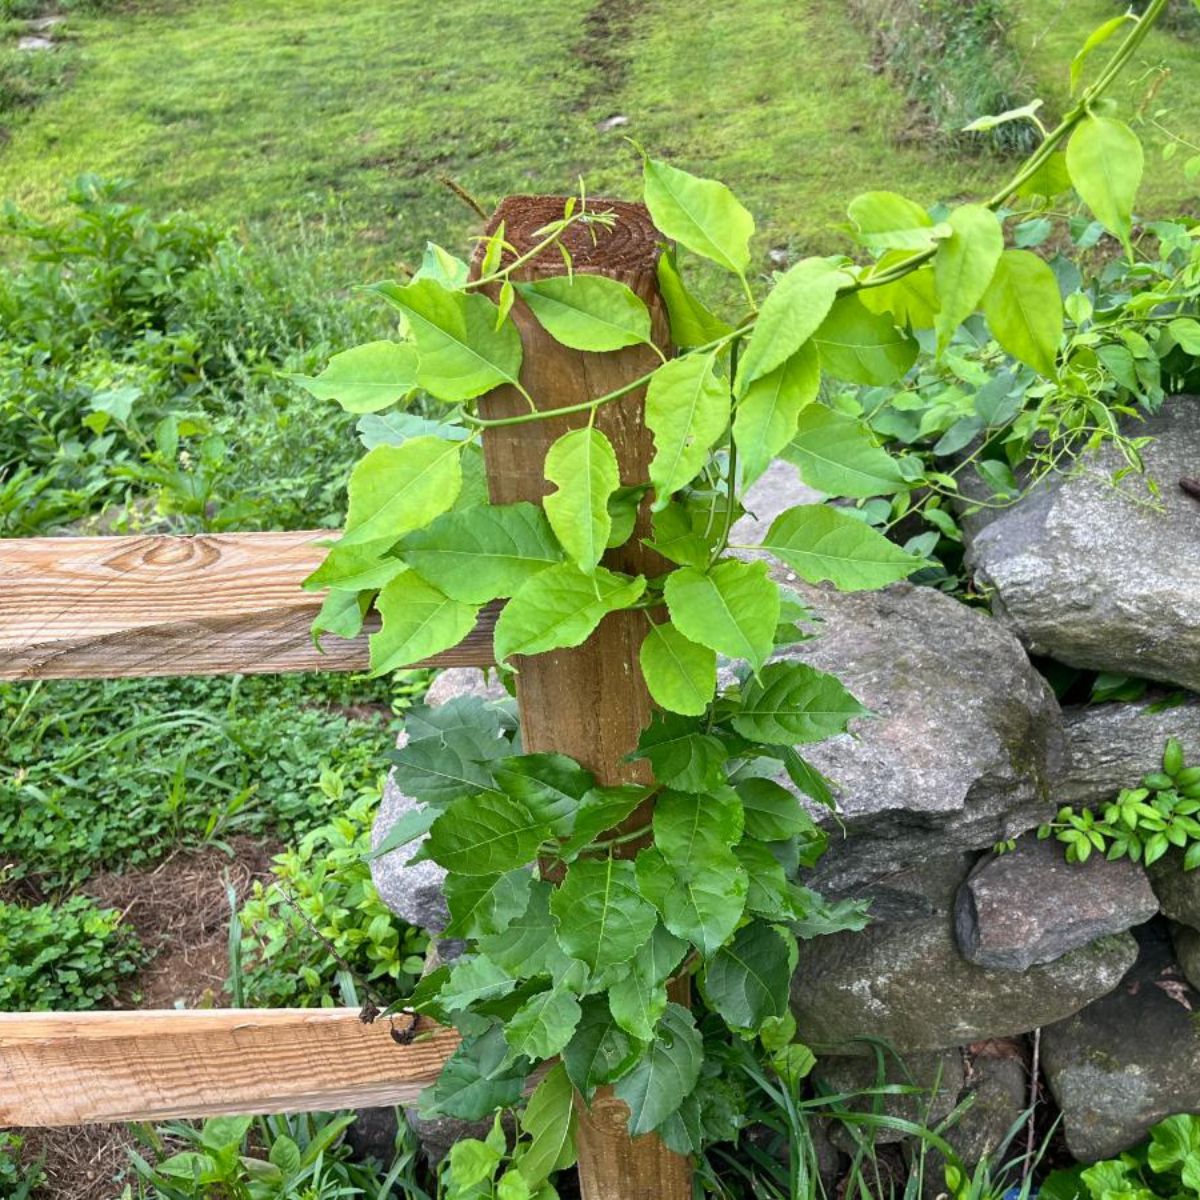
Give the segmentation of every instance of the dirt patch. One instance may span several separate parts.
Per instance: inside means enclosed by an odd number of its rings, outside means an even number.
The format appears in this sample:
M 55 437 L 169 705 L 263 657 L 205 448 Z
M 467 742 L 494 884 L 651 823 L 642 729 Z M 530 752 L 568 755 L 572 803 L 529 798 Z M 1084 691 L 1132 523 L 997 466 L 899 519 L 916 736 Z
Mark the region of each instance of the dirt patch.
M 121 909 L 145 946 L 156 955 L 131 983 L 121 1001 L 121 1007 L 160 1008 L 228 1005 L 229 999 L 223 988 L 228 969 L 228 932 L 230 912 L 226 883 L 233 888 L 240 904 L 256 879 L 266 879 L 272 858 L 282 847 L 247 837 L 232 839 L 233 858 L 216 848 L 177 852 L 152 869 L 97 873 L 80 889 L 104 905 Z
M 54 1129 L 23 1128 L 15 1130 L 24 1140 L 22 1156 L 26 1163 L 41 1158 L 46 1181 L 35 1191 L 36 1200 L 115 1200 L 122 1189 L 113 1181 L 129 1167 L 128 1149 L 135 1145 L 135 1138 L 124 1124 Z
M 596 0 L 583 18 L 583 35 L 571 51 L 587 69 L 590 77 L 586 94 L 580 99 L 579 108 L 588 108 L 598 100 L 610 97 L 620 90 L 625 80 L 628 66 L 630 46 L 638 18 L 645 5 L 645 0 Z

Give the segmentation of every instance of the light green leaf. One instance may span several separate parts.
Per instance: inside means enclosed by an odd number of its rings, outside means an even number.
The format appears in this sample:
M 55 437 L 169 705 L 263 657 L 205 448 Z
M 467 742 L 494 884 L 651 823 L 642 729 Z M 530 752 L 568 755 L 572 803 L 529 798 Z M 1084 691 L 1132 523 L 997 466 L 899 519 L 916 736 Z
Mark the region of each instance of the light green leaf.
M 497 327 L 497 307 L 481 293 L 450 290 L 432 278 L 422 278 L 402 287 L 392 282 L 379 284 L 373 289 L 406 315 L 419 353 L 417 384 L 441 400 L 451 404 L 471 399 L 501 384 L 516 384 L 522 360 L 521 339 L 512 322 Z
M 389 341 L 375 341 L 346 350 L 331 357 L 324 371 L 315 378 L 295 373 L 288 377 L 320 400 L 335 400 L 349 413 L 374 413 L 408 395 L 417 385 L 417 350 L 412 344 Z
M 369 592 L 332 590 L 327 594 L 309 630 L 314 643 L 319 650 L 321 636 L 328 633 L 340 638 L 349 639 L 357 637 L 361 632 L 366 612 L 372 598 Z
M 422 527 L 453 505 L 462 486 L 461 444 L 432 437 L 417 437 L 399 446 L 381 445 L 368 452 L 352 469 L 348 486 L 349 501 L 346 531 L 339 544 L 343 548 L 354 546 L 373 546 L 381 555 L 406 533 Z
M 645 423 L 654 435 L 655 454 L 649 466 L 649 479 L 656 492 L 654 508 L 657 512 L 668 504 L 672 493 L 690 482 L 703 466 L 709 449 L 726 428 L 729 412 L 728 388 L 715 372 L 715 354 L 687 356 L 669 361 L 654 372 L 648 385 L 645 408 Z
M 722 654 L 747 659 L 757 671 L 772 651 L 774 632 L 780 609 L 779 591 L 769 576 L 767 563 L 728 559 L 719 562 L 707 573 L 688 566 L 667 575 L 664 592 L 673 624 L 685 637 Z
M 646 581 L 640 576 L 633 578 L 598 568 L 591 574 L 585 574 L 572 563 L 561 563 L 540 573 L 519 589 L 500 614 L 495 631 L 495 649 L 498 661 L 503 662 L 513 655 L 539 654 L 553 649 L 579 645 L 591 634 L 605 615 L 634 603 L 644 591 Z
M 563 1052 L 563 1065 L 572 1083 L 585 1098 L 590 1100 L 597 1087 L 610 1082 L 626 1072 L 638 1056 L 640 1049 L 616 1023 L 603 996 L 591 996 L 584 999 L 582 1016 L 573 1038 Z
M 785 510 L 773 522 L 761 546 L 811 584 L 829 580 L 840 590 L 849 591 L 879 588 L 908 576 L 923 565 L 922 560 L 907 553 L 861 521 L 825 505 L 804 505 Z
M 654 1035 L 655 1026 L 665 1011 L 667 1002 L 666 981 L 682 959 L 687 949 L 687 944 L 659 925 L 655 929 L 652 937 L 637 950 L 629 974 L 609 987 L 609 1004 L 614 1018 L 624 1030 L 640 1041 L 649 1041 Z
M 1057 376 L 1056 359 L 1063 332 L 1063 306 L 1056 278 L 1048 264 L 1029 250 L 1005 250 L 1001 256 L 991 283 L 983 299 L 982 308 L 992 334 L 1007 352 L 1048 378 Z
M 478 604 L 513 595 L 525 582 L 563 558 L 542 508 L 530 503 L 521 502 L 509 505 L 478 505 L 444 514 L 423 529 L 407 534 L 398 547 L 398 552 L 421 575 L 456 600 Z
M 856 196 L 850 203 L 847 211 L 857 230 L 859 241 L 871 251 L 891 249 L 918 251 L 930 248 L 934 243 L 934 224 L 927 212 L 916 203 L 899 194 L 888 191 L 871 191 Z
M 553 987 L 533 996 L 505 1022 L 504 1035 L 513 1052 L 535 1061 L 542 1061 L 558 1054 L 570 1040 L 582 1014 L 579 1003 L 571 992 L 561 987 Z
M 671 711 L 688 715 L 699 715 L 705 712 L 715 693 L 716 677 L 716 656 L 713 650 L 689 640 L 671 623 L 656 624 L 651 621 L 648 633 L 640 648 L 639 659 L 644 680 L 651 697 L 656 704 Z
M 799 350 L 773 370 L 750 383 L 739 401 L 734 415 L 733 436 L 738 449 L 742 486 L 747 486 L 762 474 L 795 433 L 799 414 L 816 398 L 820 381 L 819 357 L 813 343 L 805 343 Z
M 710 541 L 697 530 L 690 511 L 682 503 L 672 502 L 652 515 L 653 549 L 670 561 L 680 565 L 692 566 L 702 570 L 706 568 L 712 551 Z
M 443 888 L 451 919 L 443 935 L 451 938 L 477 938 L 502 932 L 528 908 L 532 873 L 527 867 L 518 867 L 503 874 L 492 876 L 448 875 Z
M 794 661 L 782 661 L 767 665 L 759 680 L 751 680 L 743 692 L 739 708 L 732 718 L 732 724 L 739 733 L 753 741 L 769 744 L 812 743 L 843 732 L 851 719 L 866 714 L 868 710 L 849 693 L 835 676 Z
M 432 241 L 427 241 L 419 268 L 413 277 L 415 279 L 432 279 L 448 288 L 454 289 L 463 287 L 469 280 L 469 264 Z
M 492 792 L 464 797 L 451 803 L 432 826 L 427 844 L 429 857 L 452 873 L 481 876 L 501 874 L 529 863 L 550 832 L 547 822 L 531 814 L 526 806 L 506 795 Z
M 471 957 L 458 960 L 451 969 L 449 978 L 438 993 L 438 1002 L 448 1012 L 462 1011 L 481 1001 L 498 998 L 509 994 L 515 987 L 518 980 L 494 963 L 484 955 L 478 954 Z
M 644 199 L 654 224 L 664 236 L 713 261 L 735 274 L 742 275 L 749 264 L 749 240 L 754 231 L 754 219 L 724 184 L 692 175 L 663 161 L 646 158 L 644 162 Z
M 983 205 L 967 204 L 954 209 L 946 219 L 953 233 L 939 244 L 934 261 L 934 272 L 939 308 L 935 318 L 939 354 L 945 349 L 957 328 L 979 305 L 991 281 L 1004 248 L 1003 229 L 995 213 Z
M 757 777 L 747 777 L 734 786 L 742 802 L 746 836 L 768 842 L 784 841 L 800 835 L 812 835 L 815 830 L 814 822 L 793 793 L 773 780 Z
M 515 1161 L 515 1167 L 531 1188 L 537 1188 L 548 1179 L 551 1173 L 571 1166 L 575 1162 L 574 1140 L 575 1118 L 572 1085 L 564 1065 L 560 1063 L 552 1068 L 533 1092 L 520 1118 L 521 1131 L 531 1139 Z
M 1123 242 L 1129 253 L 1133 206 L 1143 173 L 1144 157 L 1140 139 L 1126 123 L 1111 117 L 1088 116 L 1076 127 L 1067 144 L 1066 163 L 1074 187 L 1100 223 Z
M 650 314 L 644 302 L 625 284 L 603 276 L 577 273 L 569 276 L 557 276 L 529 283 L 516 283 L 516 289 L 543 328 L 559 343 L 575 349 L 594 352 L 611 351 L 650 340 Z
M 1043 100 L 1035 99 L 1028 104 L 1004 111 L 998 114 L 979 117 L 963 127 L 963 132 L 989 132 L 1002 125 L 1016 121 L 1027 120 L 1034 117 L 1039 109 L 1043 106 Z
M 850 275 L 823 258 L 806 258 L 797 263 L 778 278 L 766 299 L 757 318 L 754 330 L 739 360 L 736 384 L 740 395 L 755 380 L 769 373 L 793 356 L 817 330 L 830 312 L 839 288 L 851 282 Z
M 598 860 L 578 860 L 569 866 L 563 883 L 555 890 L 550 902 L 551 910 L 559 920 L 559 942 L 567 954 L 584 962 L 594 973 L 631 959 L 653 930 L 658 919 L 653 907 L 641 898 L 633 862 L 609 858 Z
M 545 460 L 545 478 L 558 489 L 544 498 L 545 512 L 560 544 L 581 571 L 590 573 L 606 549 L 612 527 L 612 520 L 608 506 L 610 497 L 621 487 L 616 454 L 608 439 L 598 428 L 586 427 L 565 433 L 551 445 Z
M 668 311 L 672 343 L 682 348 L 703 345 L 723 337 L 731 331 L 731 327 L 717 317 L 687 289 L 678 270 L 673 251 L 667 249 L 659 257 L 657 272 L 659 287 Z
M 302 586 L 307 590 L 314 591 L 329 588 L 350 592 L 380 588 L 403 571 L 406 565 L 398 558 L 381 556 L 376 546 L 343 546 L 335 543 L 329 550 L 320 567 L 305 579 Z
M 635 1136 L 654 1130 L 682 1104 L 697 1082 L 703 1057 L 702 1042 L 690 1012 L 676 1004 L 669 1004 L 659 1024 L 655 1037 L 641 1060 L 614 1087 L 615 1094 L 630 1108 L 629 1133 Z
M 730 937 L 742 918 L 748 892 L 748 876 L 732 854 L 718 865 L 693 871 L 687 879 L 681 879 L 656 848 L 640 851 L 636 861 L 637 879 L 643 894 L 655 904 L 662 916 L 663 923 L 671 933 L 695 945 L 705 957 L 710 956 Z
M 1070 67 L 1070 90 L 1072 94 L 1077 90 L 1084 66 L 1091 53 L 1122 28 L 1126 22 L 1136 19 L 1131 11 L 1104 22 L 1092 31 L 1072 60 Z
M 813 338 L 820 352 L 822 369 L 836 378 L 869 386 L 886 386 L 903 377 L 915 362 L 919 348 L 914 338 L 897 328 L 889 317 L 874 313 L 865 307 L 857 295 L 849 294 L 837 299 Z
M 408 411 L 394 410 L 385 414 L 366 414 L 357 421 L 356 428 L 360 441 L 365 449 L 370 450 L 379 445 L 400 445 L 414 437 L 429 435 L 448 441 L 464 441 L 471 435 L 465 426 L 443 421 L 434 421 Z
M 369 637 L 371 675 L 377 676 L 421 661 L 456 645 L 474 628 L 479 610 L 479 605 L 465 604 L 450 598 L 412 571 L 405 571 L 387 584 L 377 596 L 376 606 L 382 617 L 382 628 Z
M 703 989 L 706 1000 L 734 1030 L 757 1030 L 768 1018 L 784 1016 L 788 1009 L 788 998 L 791 975 L 790 947 L 784 935 L 770 925 L 755 920 L 739 930 L 730 944 L 720 948 L 705 968 Z
M 896 461 L 887 451 L 876 445 L 868 428 L 859 420 L 822 404 L 813 404 L 800 414 L 795 435 L 782 451 L 782 457 L 795 466 L 808 485 L 830 496 L 865 498 L 895 493 L 909 488 Z
M 1190 318 L 1176 318 L 1168 323 L 1167 330 L 1176 342 L 1188 355 L 1200 357 L 1200 322 Z
M 860 300 L 872 312 L 878 314 L 890 313 L 895 325 L 916 330 L 933 328 L 938 307 L 937 293 L 932 265 L 926 265 L 906 273 L 890 283 L 866 288 L 858 293 Z M 882 274 L 906 262 L 913 254 L 903 251 L 888 251 L 877 262 L 871 274 Z

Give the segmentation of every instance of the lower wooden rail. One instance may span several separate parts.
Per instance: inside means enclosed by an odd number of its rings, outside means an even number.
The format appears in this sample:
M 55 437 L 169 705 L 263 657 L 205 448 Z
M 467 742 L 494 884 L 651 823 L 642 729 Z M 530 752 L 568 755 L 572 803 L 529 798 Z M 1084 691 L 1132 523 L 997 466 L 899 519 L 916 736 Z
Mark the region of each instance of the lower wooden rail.
M 0 1014 L 0 1126 L 51 1126 L 248 1113 L 327 1110 L 411 1102 L 434 1079 L 459 1042 L 455 1031 L 427 1024 L 410 1043 L 397 1042 L 392 1031 L 407 1030 L 413 1018 L 405 1014 L 364 1024 L 357 1009 L 259 1009 Z

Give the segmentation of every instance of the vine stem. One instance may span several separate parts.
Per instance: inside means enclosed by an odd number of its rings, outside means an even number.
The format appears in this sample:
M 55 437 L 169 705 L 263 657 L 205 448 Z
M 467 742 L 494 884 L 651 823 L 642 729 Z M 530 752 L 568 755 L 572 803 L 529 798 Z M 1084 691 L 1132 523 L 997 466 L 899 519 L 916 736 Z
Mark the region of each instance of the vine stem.
M 732 432 L 732 420 L 731 426 L 727 467 L 727 492 L 725 509 L 723 516 L 721 533 L 710 555 L 708 566 L 710 570 L 727 548 L 733 521 L 733 513 L 736 501 L 738 458 L 737 444 Z M 730 399 L 731 413 L 736 404 L 734 393 L 740 346 L 740 338 L 735 337 L 731 343 L 730 360 Z

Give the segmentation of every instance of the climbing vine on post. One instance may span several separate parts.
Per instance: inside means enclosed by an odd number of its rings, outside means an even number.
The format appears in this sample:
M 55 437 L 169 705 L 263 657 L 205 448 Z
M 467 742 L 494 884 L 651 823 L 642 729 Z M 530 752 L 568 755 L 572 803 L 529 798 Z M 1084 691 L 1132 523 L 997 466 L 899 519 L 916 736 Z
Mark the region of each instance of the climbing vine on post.
M 1124 37 L 1055 129 L 1042 128 L 1034 105 L 989 119 L 1033 121 L 1042 141 L 1013 177 L 985 203 L 965 203 L 937 217 L 891 190 L 868 191 L 849 202 L 849 220 L 863 257 L 808 257 L 764 282 L 751 273 L 752 216 L 725 186 L 644 156 L 644 207 L 662 239 L 656 279 L 678 355 L 665 354 L 644 298 L 624 282 L 576 268 L 569 247 L 619 236 L 629 208 L 578 195 L 515 242 L 501 218 L 481 241 L 472 266 L 433 245 L 413 278 L 372 289 L 399 313 L 401 337 L 348 350 L 305 386 L 363 415 L 369 450 L 350 475 L 346 529 L 308 585 L 329 591 L 314 631 L 353 637 L 373 607 L 383 623 L 371 637 L 372 670 L 387 673 L 455 646 L 475 625 L 485 604 L 505 602 L 495 626 L 495 661 L 521 672 L 533 658 L 586 644 L 612 613 L 642 623 L 636 667 L 656 708 L 630 757 L 629 777 L 615 783 L 553 749 L 527 753 L 505 711 L 469 698 L 416 714 L 395 764 L 399 783 L 421 806 L 391 830 L 379 854 L 426 837 L 418 853 L 447 869 L 448 935 L 468 940 L 466 953 L 422 979 L 412 1006 L 462 1031 L 464 1041 L 425 1100 L 429 1111 L 475 1119 L 516 1103 L 537 1066 L 550 1063 L 527 1106 L 505 1196 L 550 1196 L 549 1174 L 572 1161 L 576 1104 L 609 1087 L 627 1107 L 629 1134 L 657 1133 L 678 1154 L 699 1152 L 705 1124 L 699 1091 L 706 1046 L 689 1008 L 668 998 L 668 981 L 689 977 L 734 1038 L 757 1039 L 780 1073 L 797 1077 L 812 1063 L 788 1011 L 788 988 L 802 938 L 863 923 L 858 908 L 833 907 L 794 880 L 822 854 L 826 840 L 795 793 L 832 806 L 829 783 L 803 759 L 803 746 L 839 733 L 865 711 L 834 676 L 774 652 L 805 637 L 808 608 L 769 573 L 771 558 L 806 582 L 850 590 L 886 587 L 924 564 L 843 507 L 808 503 L 781 513 L 754 547 L 730 543 L 745 491 L 781 455 L 824 494 L 852 499 L 887 496 L 903 514 L 921 477 L 878 447 L 862 423 L 822 402 L 822 379 L 879 387 L 903 378 L 923 351 L 941 355 L 960 323 L 980 312 L 1003 349 L 1047 378 L 1059 375 L 1064 312 L 1055 275 L 1038 256 L 1006 243 L 1008 204 L 1073 191 L 1128 251 L 1143 151 L 1105 94 L 1164 6 L 1153 0 L 1142 17 L 1107 23 L 1087 40 L 1071 70 L 1078 84 L 1103 41 Z M 597 357 L 642 346 L 649 364 L 643 374 L 569 405 L 537 393 L 516 316 L 559 345 Z M 560 429 L 544 455 L 543 503 L 489 501 L 481 442 L 533 426 Z M 626 478 L 601 414 L 641 390 L 653 450 L 639 479 Z M 740 313 L 714 314 L 686 284 L 689 254 L 728 272 L 745 301 Z M 445 407 L 436 419 L 381 412 L 419 390 Z M 731 662 L 728 685 L 718 688 L 719 660 Z M 531 272 L 550 255 L 562 273 Z M 503 416 L 487 398 L 509 397 Z

